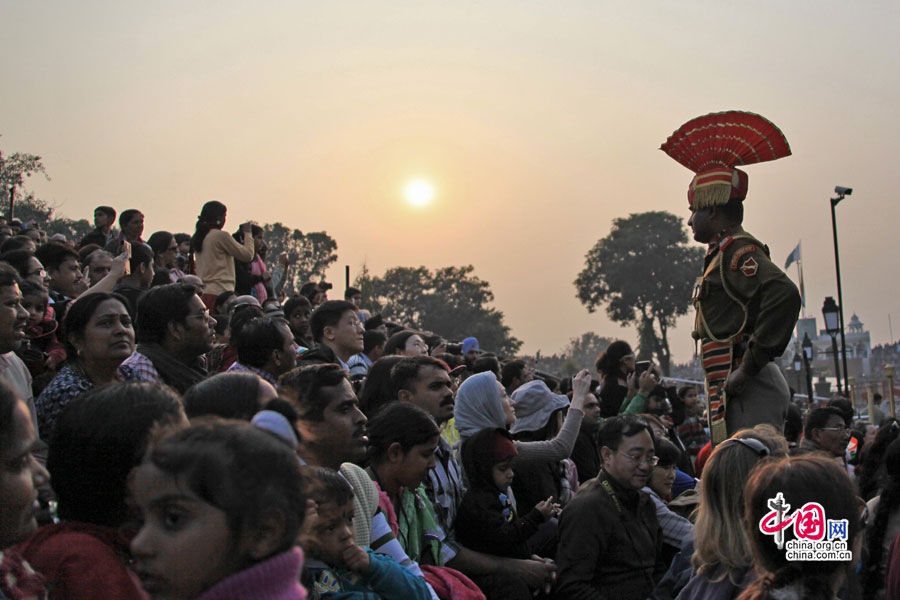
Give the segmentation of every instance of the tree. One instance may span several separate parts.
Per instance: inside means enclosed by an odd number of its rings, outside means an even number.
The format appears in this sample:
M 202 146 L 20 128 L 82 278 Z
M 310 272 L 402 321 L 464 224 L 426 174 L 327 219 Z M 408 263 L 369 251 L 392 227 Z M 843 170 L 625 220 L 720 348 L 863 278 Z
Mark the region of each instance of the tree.
M 285 277 L 287 289 L 298 289 L 303 283 L 315 279 L 323 279 L 326 269 L 337 260 L 337 242 L 325 232 L 313 232 L 305 234 L 298 229 L 291 229 L 279 222 L 264 225 L 264 239 L 268 247 L 267 261 L 273 266 L 280 255 L 286 254 L 288 262 L 288 272 Z
M 74 220 L 60 216 L 54 217 L 55 209 L 45 201 L 38 198 L 24 187 L 25 179 L 35 173 L 40 174 L 49 180 L 40 156 L 24 153 L 15 153 L 6 158 L 0 152 L 0 207 L 6 209 L 8 216 L 10 212 L 24 223 L 34 220 L 49 234 L 63 233 L 69 239 L 78 240 L 94 228 L 86 219 Z M 11 194 L 13 202 L 11 207 L 10 202 Z
M 50 235 L 61 233 L 68 238 L 77 242 L 90 232 L 94 230 L 94 226 L 86 219 L 73 220 L 65 217 L 60 217 L 49 220 L 46 225 L 46 232 Z
M 353 285 L 361 290 L 364 305 L 375 313 L 381 313 L 385 318 L 395 320 L 415 329 L 437 333 L 450 340 L 458 341 L 470 336 L 477 337 L 482 348 L 504 355 L 513 354 L 521 347 L 522 342 L 510 334 L 510 328 L 503 323 L 503 313 L 487 305 L 495 299 L 488 283 L 473 275 L 474 267 L 470 265 L 461 267 L 445 267 L 432 271 L 424 267 L 395 267 L 387 270 L 382 277 L 373 276 L 365 265 Z
M 547 356 L 539 354 L 536 364 L 537 369 L 548 373 L 566 376 L 573 376 L 582 369 L 589 369 L 595 379 L 599 378 L 594 365 L 599 354 L 605 351 L 614 340 L 613 338 L 600 336 L 593 332 L 587 332 L 578 337 L 572 338 L 567 345 L 560 353 Z
M 48 220 L 52 211 L 44 202 L 36 199 L 24 189 L 24 180 L 37 172 L 49 180 L 40 156 L 24 153 L 15 153 L 5 158 L 0 151 L 0 207 L 6 210 L 8 216 L 19 216 L 23 222 L 34 217 L 28 214 L 14 215 L 13 211 L 17 208 L 16 203 L 27 198 L 47 211 L 42 221 Z
M 678 316 L 685 315 L 689 307 L 694 282 L 701 272 L 705 250 L 688 245 L 688 238 L 681 218 L 667 212 L 655 211 L 635 214 L 614 220 L 610 234 L 599 240 L 587 254 L 585 267 L 574 282 L 579 300 L 592 312 L 601 304 L 606 304 L 607 313 L 612 320 L 624 324 L 633 324 L 638 328 L 639 353 L 642 358 L 655 356 L 663 372 L 669 374 L 671 358 L 667 334 Z
M 593 332 L 587 332 L 576 338 L 572 338 L 565 350 L 565 354 L 579 367 L 573 374 L 577 373 L 581 369 L 588 368 L 596 379 L 598 376 L 594 364 L 598 356 L 608 348 L 611 343 L 616 340 L 612 338 L 600 336 Z

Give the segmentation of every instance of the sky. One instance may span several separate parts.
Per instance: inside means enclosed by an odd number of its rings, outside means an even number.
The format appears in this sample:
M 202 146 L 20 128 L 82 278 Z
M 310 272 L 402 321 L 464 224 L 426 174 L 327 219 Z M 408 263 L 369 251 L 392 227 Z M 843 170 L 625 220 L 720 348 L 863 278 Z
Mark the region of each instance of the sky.
M 891 314 L 900 337 L 900 284 L 896 272 L 899 172 L 893 162 L 900 153 L 900 68 L 900 3 L 885 1 L 702 1 L 656 2 L 431 1 L 77 2 L 1 0 L 0 21 L 4 50 L 0 55 L 0 151 L 42 155 L 50 181 L 32 177 L 27 185 L 69 218 L 89 218 L 97 204 L 144 210 L 146 231 L 192 231 L 202 203 L 217 199 L 229 207 L 227 228 L 249 219 L 327 233 L 337 240 L 339 260 L 328 275 L 341 297 L 345 264 L 356 274 L 364 264 L 377 275 L 394 266 L 474 265 L 476 275 L 491 284 L 497 307 L 527 353 L 551 354 L 587 331 L 636 342 L 635 330 L 610 322 L 602 308 L 591 315 L 576 299 L 573 283 L 592 244 L 609 233 L 614 219 L 638 212 L 667 209 L 687 219 L 686 188 L 693 174 L 657 149 L 682 122 L 710 112 L 744 110 L 762 114 L 781 128 L 794 151 L 790 158 L 745 168 L 751 178 L 743 225 L 768 245 L 778 265 L 801 240 L 808 313 L 820 318 L 824 296 L 837 296 L 829 201 L 837 185 L 855 190 L 837 208 L 845 318 L 857 313 L 877 344 L 892 341 Z M 689 315 L 669 335 L 675 361 L 686 362 L 694 354 Z M 410 206 L 402 189 L 413 178 L 426 178 L 437 191 L 429 206 Z

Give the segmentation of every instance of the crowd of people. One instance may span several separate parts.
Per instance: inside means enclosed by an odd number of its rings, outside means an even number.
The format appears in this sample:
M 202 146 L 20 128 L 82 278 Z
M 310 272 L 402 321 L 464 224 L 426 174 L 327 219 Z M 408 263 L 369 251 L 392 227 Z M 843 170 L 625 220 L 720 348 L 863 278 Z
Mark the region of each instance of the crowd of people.
M 628 342 L 616 341 L 595 361 L 599 381 L 585 369 L 570 378 L 536 373 L 530 360 L 485 352 L 473 336 L 457 342 L 368 313 L 360 290 L 349 287 L 341 300 L 328 299 L 331 284 L 310 281 L 297 290 L 285 289 L 286 260 L 269 261 L 261 227 L 246 222 L 228 233 L 225 205 L 209 201 L 201 210 L 193 234 L 157 231 L 144 240 L 142 211 L 97 207 L 94 231 L 79 241 L 45 234 L 40 223 L 0 220 L 0 598 L 232 599 L 369 598 L 402 599 L 626 599 L 900 598 L 900 423 L 891 417 L 857 420 L 851 401 L 837 397 L 822 406 L 791 405 L 782 429 L 766 422 L 739 430 L 714 446 L 700 386 L 674 384 L 654 365 L 638 360 Z M 789 558 L 784 546 L 824 538 L 837 551 Z

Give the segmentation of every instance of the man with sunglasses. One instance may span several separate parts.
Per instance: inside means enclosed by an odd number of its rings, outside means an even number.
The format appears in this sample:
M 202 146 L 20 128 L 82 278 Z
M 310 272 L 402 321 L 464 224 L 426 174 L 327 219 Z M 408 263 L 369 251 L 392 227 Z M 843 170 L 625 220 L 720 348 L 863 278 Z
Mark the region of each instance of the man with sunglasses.
M 134 353 L 122 363 L 132 368 L 137 379 L 166 384 L 183 393 L 190 387 L 207 376 L 207 372 L 202 356 L 212 348 L 215 320 L 211 316 L 194 288 L 188 284 L 178 283 L 158 286 L 146 291 L 139 301 L 136 324 L 137 346 Z
M 660 557 L 662 537 L 654 505 L 649 496 L 641 490 L 648 482 L 657 460 L 653 435 L 647 422 L 636 416 L 626 415 L 607 419 L 599 429 L 602 465 L 599 475 L 586 483 L 563 511 L 559 525 L 559 544 L 556 558 L 559 568 L 558 597 L 575 598 L 614 598 L 621 600 L 648 598 L 666 569 Z

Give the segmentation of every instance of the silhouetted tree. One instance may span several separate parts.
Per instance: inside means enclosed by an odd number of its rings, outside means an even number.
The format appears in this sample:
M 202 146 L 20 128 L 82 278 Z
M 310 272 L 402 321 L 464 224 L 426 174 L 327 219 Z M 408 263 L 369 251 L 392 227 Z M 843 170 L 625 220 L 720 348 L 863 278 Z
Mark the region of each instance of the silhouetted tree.
M 503 355 L 514 354 L 521 346 L 522 342 L 510 334 L 510 328 L 503 323 L 503 313 L 488 305 L 495 299 L 488 283 L 473 275 L 474 267 L 469 265 L 460 267 L 445 267 L 432 271 L 424 267 L 395 267 L 387 270 L 382 277 L 373 276 L 365 266 L 353 285 L 362 291 L 364 306 L 374 312 L 419 330 L 435 332 L 450 340 L 458 341 L 469 336 L 477 336 L 481 348 Z
M 614 220 L 610 234 L 599 240 L 587 254 L 585 267 L 574 282 L 579 300 L 592 312 L 601 304 L 606 304 L 606 312 L 612 320 L 624 324 L 634 324 L 638 331 L 640 357 L 655 356 L 664 374 L 669 372 L 671 356 L 667 334 L 678 316 L 686 314 L 689 308 L 693 286 L 702 269 L 704 249 L 690 245 L 682 219 L 668 212 L 655 211 L 635 214 Z

